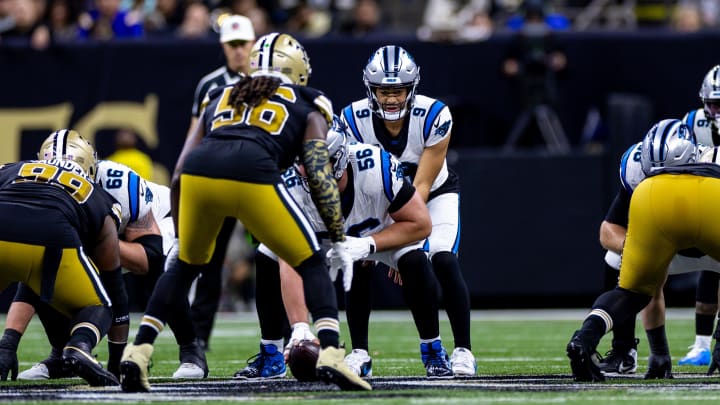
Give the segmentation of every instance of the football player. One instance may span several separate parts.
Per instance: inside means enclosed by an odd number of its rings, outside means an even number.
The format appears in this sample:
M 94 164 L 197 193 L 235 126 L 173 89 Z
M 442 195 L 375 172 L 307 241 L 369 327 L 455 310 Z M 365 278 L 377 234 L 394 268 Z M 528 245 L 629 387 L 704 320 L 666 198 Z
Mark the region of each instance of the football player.
M 148 369 L 155 339 L 171 316 L 188 311 L 186 298 L 191 281 L 198 275 L 200 267 L 209 261 L 215 246 L 215 240 L 225 217 L 235 217 L 261 242 L 265 243 L 298 271 L 303 278 L 307 305 L 313 316 L 321 347 L 317 365 L 318 377 L 348 390 L 370 390 L 371 386 L 351 372 L 343 363 L 344 349 L 339 348 L 339 322 L 335 292 L 314 234 L 303 212 L 287 193 L 280 174 L 300 156 L 306 169 L 313 198 L 327 228 L 334 247 L 334 264 L 344 271 L 344 288 L 350 290 L 352 277 L 352 260 L 345 235 L 337 185 L 331 174 L 325 138 L 332 115 L 332 104 L 320 91 L 306 86 L 311 72 L 308 55 L 302 45 L 289 34 L 271 33 L 258 39 L 251 52 L 250 73 L 235 84 L 212 90 L 208 95 L 197 129 L 186 141 L 177 163 L 172 185 L 172 212 L 179 232 L 177 250 L 172 250 L 166 272 L 161 276 L 149 303 L 134 342 L 126 347 L 121 363 L 121 387 L 126 392 L 149 391 Z
M 4 165 L 0 170 L 0 265 L 4 269 L 0 278 L 5 285 L 13 281 L 21 281 L 46 304 L 70 320 L 69 339 L 65 338 L 60 355 L 65 367 L 84 379 L 92 386 L 118 385 L 118 380 L 114 375 L 103 368 L 91 354 L 93 349 L 105 335 L 113 322 L 122 332 L 123 314 L 127 314 L 127 297 L 122 280 L 117 229 L 120 208 L 108 194 L 94 184 L 91 177 L 95 174 L 96 156 L 93 147 L 75 131 L 64 129 L 51 134 L 42 145 L 40 159 Z M 4 381 L 10 373 L 13 380 L 17 377 L 17 347 L 22 332 L 8 326 L 0 339 L 0 357 L 3 367 L 0 377 Z
M 427 241 L 428 254 L 442 290 L 442 298 L 451 326 L 456 345 L 449 360 L 456 376 L 470 376 L 476 374 L 476 362 L 471 350 L 470 325 L 470 303 L 468 291 L 458 260 L 458 252 L 460 233 L 459 204 L 459 178 L 447 165 L 446 158 L 453 122 L 451 113 L 447 105 L 436 99 L 416 94 L 416 89 L 420 80 L 419 67 L 409 53 L 399 46 L 390 45 L 379 48 L 371 57 L 363 70 L 363 81 L 367 91 L 367 97 L 354 102 L 342 110 L 342 117 L 356 141 L 378 146 L 389 152 L 401 162 L 404 174 L 411 178 L 415 187 L 427 204 L 433 223 L 433 229 Z M 349 313 L 348 320 L 354 349 L 368 350 L 363 346 L 367 340 L 369 307 L 365 306 Z M 361 294 L 361 288 L 368 292 L 370 287 L 368 281 L 355 286 L 353 294 Z M 432 350 L 430 343 L 421 343 L 422 353 Z
M 652 127 L 644 139 L 641 151 L 641 165 L 646 178 L 635 187 L 629 202 L 627 234 L 623 245 L 619 282 L 616 288 L 601 295 L 594 303 L 581 328 L 575 332 L 566 348 L 574 378 L 579 381 L 603 381 L 604 377 L 594 358 L 597 345 L 602 336 L 617 325 L 627 322 L 646 306 L 661 288 L 669 272 L 678 271 L 671 263 L 679 252 L 696 248 L 715 259 L 720 258 L 720 235 L 711 227 L 702 227 L 703 222 L 712 224 L 720 214 L 715 207 L 720 196 L 720 169 L 715 165 L 696 163 L 697 145 L 693 132 L 678 120 L 663 120 Z M 653 357 L 656 348 L 651 341 L 651 355 L 649 361 L 650 378 L 664 378 L 670 375 L 670 353 Z M 679 271 L 697 271 L 685 263 Z M 693 198 L 700 195 L 704 198 Z
M 97 163 L 96 183 L 120 203 L 122 220 L 119 229 L 119 243 L 121 266 L 134 274 L 141 275 L 142 285 L 151 293 L 157 279 L 163 270 L 165 256 L 172 245 L 175 235 L 172 219 L 169 215 L 170 208 L 169 191 L 167 187 L 145 180 L 128 167 L 108 160 L 102 160 Z M 52 345 L 50 356 L 19 374 L 18 380 L 38 380 L 65 377 L 69 376 L 62 366 L 61 351 L 68 333 L 69 320 L 46 305 L 24 284 L 20 284 L 13 302 L 8 311 L 7 324 L 23 333 L 36 309 Z M 180 349 L 180 368 L 173 374 L 173 378 L 203 378 L 207 376 L 207 368 L 204 355 L 194 340 L 194 335 L 185 333 L 183 329 L 172 327 Z M 125 330 L 120 333 L 111 329 L 108 340 L 108 358 L 107 369 L 117 376 L 119 372 L 119 363 L 127 338 L 127 326 L 123 326 Z M 115 321 L 122 325 L 127 325 L 127 318 Z
M 720 274 L 710 271 L 701 272 L 697 281 L 696 296 L 696 312 L 695 319 L 696 338 L 687 355 L 679 360 L 678 365 L 695 365 L 700 366 L 709 364 L 711 359 L 711 341 L 715 317 L 718 311 L 718 287 L 720 283 Z M 708 71 L 703 80 L 699 92 L 699 96 L 703 107 L 686 114 L 683 120 L 695 133 L 698 143 L 704 145 L 720 145 L 720 134 L 718 130 L 720 122 L 720 65 L 716 65 Z
M 437 342 L 432 352 L 422 354 L 428 377 L 439 378 L 453 377 L 452 371 L 439 339 L 438 305 L 431 267 L 423 248 L 424 240 L 430 233 L 431 223 L 429 213 L 420 195 L 409 182 L 405 181 L 398 161 L 385 151 L 372 145 L 357 143 L 346 144 L 343 124 L 336 119 L 332 129 L 328 134 L 328 146 L 334 174 L 340 189 L 346 231 L 356 265 L 353 274 L 353 283 L 360 278 L 370 278 L 369 272 L 374 268 L 361 265 L 363 260 L 379 261 L 399 270 L 403 279 L 402 287 L 415 321 L 422 342 Z M 288 282 L 288 275 L 278 268 L 277 256 L 265 245 L 260 244 L 256 257 L 258 298 L 257 307 L 261 328 L 261 351 L 248 366 L 236 373 L 236 378 L 278 377 L 285 374 L 285 366 L 279 350 L 282 345 L 282 327 L 284 323 L 284 312 L 277 303 L 283 302 L 288 310 L 288 317 L 293 326 L 293 334 L 289 343 L 308 337 L 307 330 L 301 322 L 308 317 L 302 311 L 301 289 L 289 289 L 283 285 L 281 297 L 280 284 Z M 313 207 L 312 200 L 300 167 L 290 169 L 283 174 L 288 192 L 303 206 L 318 236 L 323 242 L 323 250 L 332 255 L 332 249 L 327 238 L 327 232 L 317 211 Z M 372 362 L 365 351 L 365 359 L 357 364 L 346 361 L 351 370 L 362 377 L 372 376 Z M 369 296 L 363 296 L 363 300 L 369 303 Z M 355 293 L 353 288 L 347 295 Z M 298 292 L 289 297 L 292 291 Z

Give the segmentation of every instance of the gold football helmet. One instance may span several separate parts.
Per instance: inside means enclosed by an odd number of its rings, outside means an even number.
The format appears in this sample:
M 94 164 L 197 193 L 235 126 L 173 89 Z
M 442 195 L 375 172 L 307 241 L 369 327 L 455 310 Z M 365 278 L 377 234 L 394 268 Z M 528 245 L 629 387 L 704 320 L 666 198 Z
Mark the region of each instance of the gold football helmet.
M 270 33 L 259 38 L 255 43 L 250 54 L 250 66 L 249 71 L 251 75 L 267 75 L 279 77 L 285 82 L 299 85 L 306 86 L 312 71 L 310 65 L 309 58 L 304 48 L 295 38 L 288 34 Z
M 95 179 L 97 168 L 97 155 L 92 145 L 76 131 L 67 129 L 61 129 L 50 134 L 43 143 L 38 154 L 38 159 L 45 160 L 55 159 L 62 160 L 71 160 L 79 165 L 91 179 Z

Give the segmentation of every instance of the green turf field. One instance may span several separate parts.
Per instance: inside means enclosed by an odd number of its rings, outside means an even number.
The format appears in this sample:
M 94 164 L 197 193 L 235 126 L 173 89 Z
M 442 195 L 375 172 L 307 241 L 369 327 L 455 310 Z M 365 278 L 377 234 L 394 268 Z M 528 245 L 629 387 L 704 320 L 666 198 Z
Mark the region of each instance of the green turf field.
M 169 331 L 163 332 L 156 345 L 151 372 L 153 391 L 149 394 L 125 394 L 114 388 L 89 389 L 78 379 L 59 380 L 46 385 L 24 382 L 7 382 L 0 384 L 0 401 L 8 399 L 8 393 L 14 402 L 25 400 L 51 400 L 55 403 L 100 402 L 104 403 L 146 401 L 156 402 L 269 403 L 310 403 L 324 401 L 335 403 L 429 404 L 540 403 L 569 403 L 596 404 L 618 402 L 636 404 L 707 403 L 720 401 L 720 376 L 705 378 L 705 367 L 674 366 L 676 379 L 646 382 L 641 379 L 647 364 L 647 342 L 639 322 L 637 328 L 640 339 L 638 376 L 610 378 L 604 383 L 573 383 L 564 349 L 573 331 L 579 327 L 585 311 L 478 311 L 473 313 L 472 327 L 473 351 L 478 361 L 478 378 L 437 381 L 425 380 L 415 330 L 408 312 L 375 312 L 371 318 L 370 335 L 370 350 L 374 360 L 372 383 L 376 389 L 372 392 L 346 393 L 320 383 L 297 383 L 289 377 L 275 384 L 243 383 L 229 379 L 234 372 L 246 364 L 246 360 L 258 351 L 259 330 L 253 314 L 220 314 L 207 357 L 211 372 L 209 380 L 180 383 L 169 378 L 177 366 L 177 348 Z M 669 318 L 667 328 L 674 362 L 683 356 L 694 339 L 693 309 L 674 310 Z M 19 348 L 20 371 L 47 356 L 48 345 L 38 320 L 34 319 Z M 452 351 L 452 340 L 448 322 L 444 318 L 440 323 L 445 346 Z M 98 359 L 106 360 L 105 342 L 97 348 Z M 607 335 L 600 347 L 601 352 L 607 351 L 610 339 Z M 65 398 L 63 392 L 84 393 L 78 397 Z M 343 330 L 342 338 L 347 339 L 347 331 Z M 53 394 L 37 395 L 44 390 Z M 138 325 L 136 315 L 132 325 Z

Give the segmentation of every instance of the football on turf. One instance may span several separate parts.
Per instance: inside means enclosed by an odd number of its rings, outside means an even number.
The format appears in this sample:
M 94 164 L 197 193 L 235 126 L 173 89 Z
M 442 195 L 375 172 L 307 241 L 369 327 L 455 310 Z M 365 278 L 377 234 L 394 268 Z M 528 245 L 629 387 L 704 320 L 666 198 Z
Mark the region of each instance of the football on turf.
M 311 340 L 301 340 L 291 348 L 288 357 L 288 365 L 293 376 L 299 381 L 314 381 L 318 380 L 316 372 L 316 365 L 319 354 L 320 348 L 319 344 Z

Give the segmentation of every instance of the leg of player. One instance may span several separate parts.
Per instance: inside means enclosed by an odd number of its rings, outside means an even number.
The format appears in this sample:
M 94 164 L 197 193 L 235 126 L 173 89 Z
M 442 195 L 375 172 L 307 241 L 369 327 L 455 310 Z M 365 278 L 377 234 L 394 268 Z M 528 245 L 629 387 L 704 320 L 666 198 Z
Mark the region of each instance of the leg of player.
M 421 250 L 413 250 L 403 255 L 399 260 L 397 268 L 401 275 L 403 281 L 402 285 L 404 298 L 411 311 L 420 339 L 421 360 L 426 369 L 426 375 L 430 378 L 453 378 L 453 373 L 449 361 L 449 357 L 441 342 L 438 315 L 438 286 L 433 280 L 431 267 L 426 253 Z
M 680 359 L 678 365 L 685 365 L 706 366 L 710 364 L 711 356 L 711 344 L 714 320 L 718 311 L 718 286 L 720 279 L 720 274 L 710 271 L 702 271 L 699 276 L 696 291 L 695 329 L 696 335 L 694 344 L 690 346 L 687 355 Z
M 665 303 L 663 289 L 664 288 L 660 287 L 648 305 L 642 310 L 641 315 L 650 348 L 650 353 L 648 363 L 648 370 L 643 378 L 647 379 L 666 379 L 673 378 L 672 373 L 672 363 L 665 328 Z
M 599 296 L 593 305 L 591 311 L 584 320 L 581 328 L 574 333 L 566 348 L 574 378 L 578 381 L 604 381 L 605 378 L 593 358 L 596 354 L 596 348 L 601 338 L 617 323 L 627 322 L 628 318 L 634 318 L 641 309 L 645 307 L 650 300 L 650 296 L 629 291 L 620 287 L 616 288 Z
M 369 345 L 368 332 L 372 298 L 371 285 L 371 271 L 375 270 L 374 262 L 368 261 L 362 261 L 354 263 L 352 289 L 345 294 L 346 306 L 346 316 L 351 339 L 352 351 L 346 356 L 344 361 L 350 369 L 360 377 L 368 377 L 372 376 L 372 359 L 369 354 Z
M 283 302 L 280 285 L 281 281 L 277 261 L 258 251 L 256 258 L 256 289 L 257 293 L 256 306 L 261 332 L 260 351 L 248 360 L 248 365 L 234 374 L 235 379 L 265 379 L 286 377 L 286 366 L 282 351 L 283 343 L 283 330 L 288 321 L 282 306 Z

